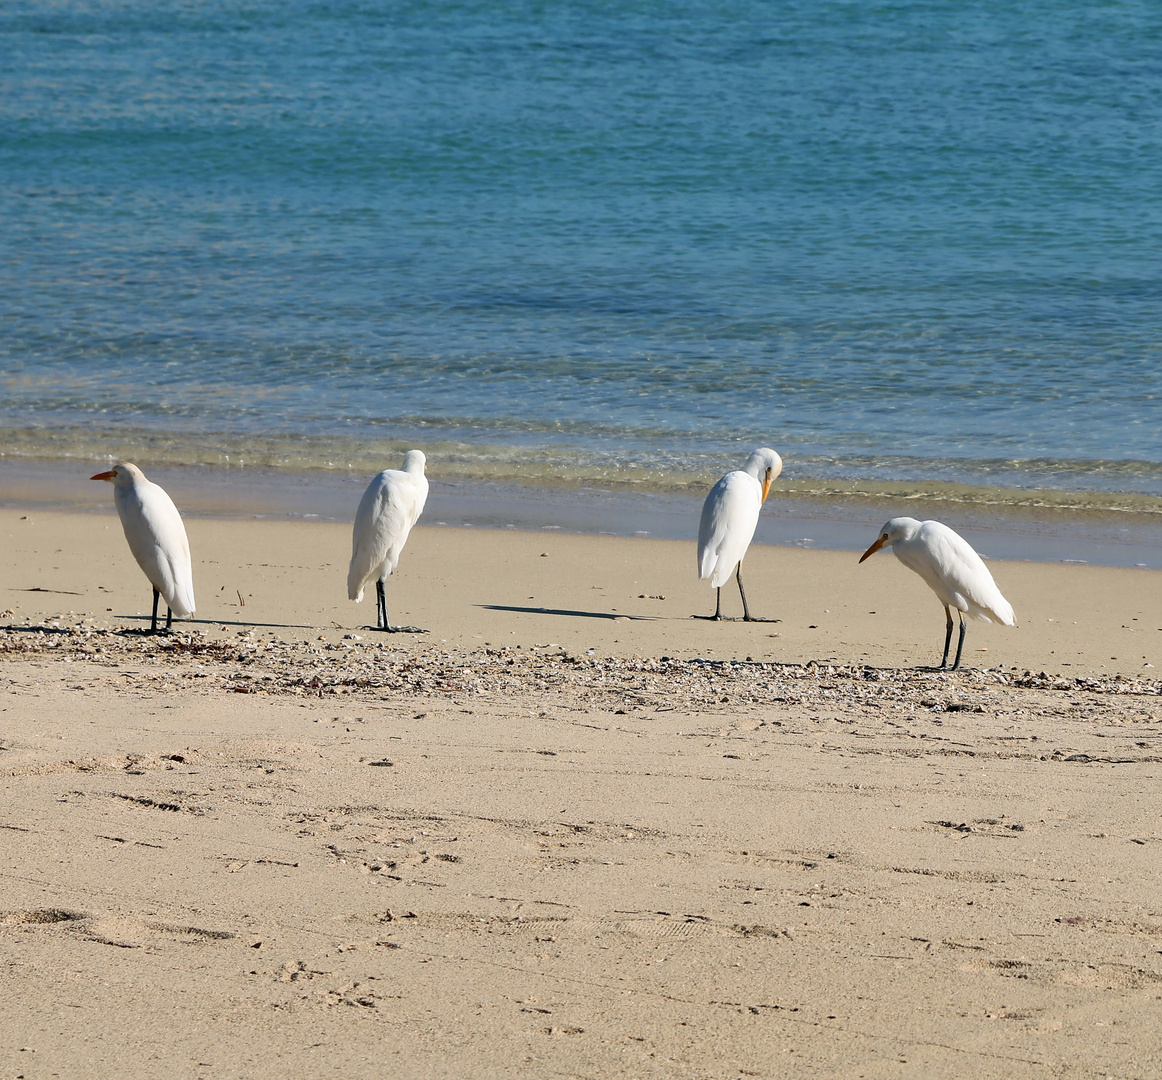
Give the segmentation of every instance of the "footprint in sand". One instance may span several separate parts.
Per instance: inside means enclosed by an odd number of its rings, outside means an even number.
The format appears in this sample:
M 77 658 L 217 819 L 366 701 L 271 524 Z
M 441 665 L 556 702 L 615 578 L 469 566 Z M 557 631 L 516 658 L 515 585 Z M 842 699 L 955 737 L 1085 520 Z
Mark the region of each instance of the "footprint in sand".
M 87 914 L 60 908 L 46 908 L 0 912 L 0 926 L 9 927 L 38 925 L 43 926 L 82 921 L 88 918 Z
M 206 944 L 233 940 L 237 936 L 233 932 L 172 924 L 128 916 L 98 916 L 63 908 L 43 908 L 0 912 L 0 927 L 26 928 L 59 926 L 81 934 L 88 940 L 124 948 L 158 947 L 167 944 Z

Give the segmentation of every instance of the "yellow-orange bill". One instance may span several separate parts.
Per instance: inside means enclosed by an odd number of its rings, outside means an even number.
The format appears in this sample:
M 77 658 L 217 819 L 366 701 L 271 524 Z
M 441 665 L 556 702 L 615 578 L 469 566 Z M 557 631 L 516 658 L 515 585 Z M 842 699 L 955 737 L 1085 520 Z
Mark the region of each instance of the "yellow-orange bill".
M 770 489 L 772 480 L 771 469 L 768 467 L 762 484 L 761 503 L 765 503 L 767 497 Z
M 113 471 L 105 471 L 95 475 L 90 478 L 92 480 L 112 480 L 115 475 Z
M 883 547 L 887 537 L 886 535 L 881 535 L 864 553 L 859 560 L 860 564 L 869 557 L 877 552 Z

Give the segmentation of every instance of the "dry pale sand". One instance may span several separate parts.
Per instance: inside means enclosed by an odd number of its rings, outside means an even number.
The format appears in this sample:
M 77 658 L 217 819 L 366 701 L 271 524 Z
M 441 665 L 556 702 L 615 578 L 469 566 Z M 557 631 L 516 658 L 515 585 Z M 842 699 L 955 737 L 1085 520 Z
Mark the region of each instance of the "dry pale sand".
M 857 567 L 853 554 L 758 547 L 745 564 L 752 608 L 781 622 L 712 624 L 687 617 L 714 609 L 712 591 L 694 581 L 692 544 L 463 529 L 419 528 L 388 591 L 392 617 L 430 627 L 427 637 L 387 637 L 358 629 L 374 612 L 344 600 L 348 529 L 320 524 L 191 520 L 200 616 L 168 638 L 138 635 L 150 594 L 111 515 L 0 512 L 3 701 L 0 705 L 0 1077 L 951 1077 L 1162 1076 L 1162 784 L 1162 574 L 1154 571 L 997 562 L 993 574 L 1018 611 L 1018 629 L 970 625 L 965 672 L 935 673 L 944 613 L 923 584 L 886 554 Z

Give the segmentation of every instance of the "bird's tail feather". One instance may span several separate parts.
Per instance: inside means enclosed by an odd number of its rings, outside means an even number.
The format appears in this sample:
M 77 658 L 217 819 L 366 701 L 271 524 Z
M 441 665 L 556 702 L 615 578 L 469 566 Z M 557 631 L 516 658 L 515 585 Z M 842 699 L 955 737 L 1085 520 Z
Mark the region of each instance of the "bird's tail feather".
M 192 579 L 189 575 L 183 581 L 179 570 L 176 581 L 172 581 L 168 590 L 159 590 L 163 595 L 170 610 L 175 618 L 186 618 L 194 614 L 196 607 Z
M 361 602 L 363 598 L 367 575 L 363 567 L 357 564 L 357 558 L 353 558 L 348 577 L 348 595 L 350 600 Z

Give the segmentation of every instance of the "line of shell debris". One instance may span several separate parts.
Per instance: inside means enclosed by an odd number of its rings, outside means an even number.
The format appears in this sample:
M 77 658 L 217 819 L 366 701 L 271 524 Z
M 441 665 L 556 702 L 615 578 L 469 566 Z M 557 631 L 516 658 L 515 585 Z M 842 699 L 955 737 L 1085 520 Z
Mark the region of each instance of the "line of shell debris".
M 518 690 L 570 690 L 583 693 L 634 694 L 644 706 L 702 708 L 734 702 L 755 704 L 817 701 L 858 706 L 874 700 L 948 711 L 983 708 L 988 695 L 1009 689 L 1064 692 L 1070 695 L 1162 696 L 1162 680 L 1136 676 L 1076 677 L 1001 667 L 957 671 L 886 668 L 819 661 L 787 664 L 769 661 L 622 657 L 573 654 L 557 645 L 531 648 L 481 648 L 463 652 L 428 644 L 395 645 L 360 641 L 287 641 L 253 631 L 240 631 L 235 639 L 214 638 L 198 630 L 159 635 L 60 622 L 0 628 L 0 658 L 15 660 L 39 655 L 108 664 L 153 661 L 165 672 L 210 686 L 206 679 L 232 691 L 315 695 L 389 691 L 429 694 L 498 694 Z

